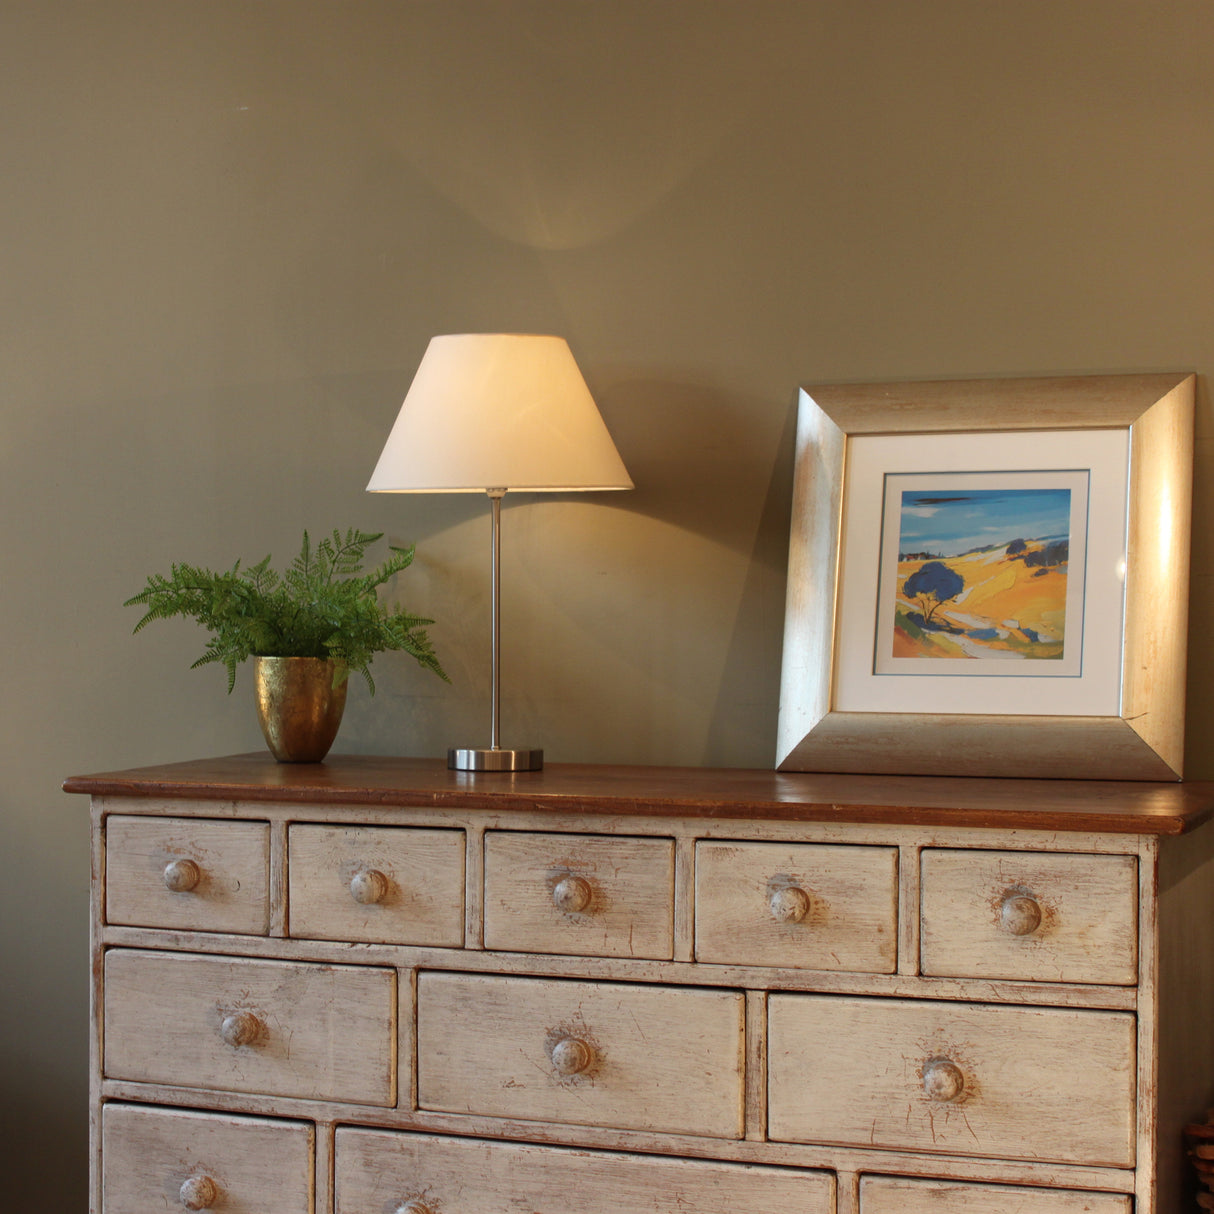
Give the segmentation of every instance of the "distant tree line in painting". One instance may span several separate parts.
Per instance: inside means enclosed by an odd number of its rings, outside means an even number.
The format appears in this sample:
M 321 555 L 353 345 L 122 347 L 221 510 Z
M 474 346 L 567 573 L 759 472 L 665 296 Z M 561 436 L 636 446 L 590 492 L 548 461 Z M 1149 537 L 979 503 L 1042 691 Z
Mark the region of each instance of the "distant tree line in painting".
M 1052 540 L 1040 549 L 1029 551 L 1027 541 L 1019 538 L 1009 543 L 1006 549 L 1006 555 L 1010 558 L 1020 558 L 1026 567 L 1037 568 L 1043 572 L 1048 569 L 1067 564 L 1069 560 L 1069 541 L 1065 539 Z

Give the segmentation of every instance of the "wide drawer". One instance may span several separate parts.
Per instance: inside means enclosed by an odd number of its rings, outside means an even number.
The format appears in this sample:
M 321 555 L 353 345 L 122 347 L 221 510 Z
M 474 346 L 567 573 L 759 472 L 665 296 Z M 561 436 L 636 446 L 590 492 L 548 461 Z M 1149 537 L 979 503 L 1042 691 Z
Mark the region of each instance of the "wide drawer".
M 312 1124 L 110 1103 L 102 1110 L 102 1214 L 164 1214 L 165 1210 L 207 1209 L 264 1214 L 309 1214 L 313 1211 L 314 1131 Z
M 112 924 L 263 935 L 268 931 L 269 828 L 266 822 L 227 821 L 110 815 L 105 821 L 106 853 L 105 921 Z
M 418 977 L 418 1094 L 420 1107 L 430 1110 L 735 1138 L 742 1134 L 744 996 L 731 991 L 426 972 Z
M 921 858 L 922 896 L 922 973 L 935 976 L 964 976 L 1097 984 L 1134 984 L 1137 977 L 1137 860 L 1133 856 L 997 851 L 924 849 Z
M 485 948 L 542 953 L 669 959 L 673 952 L 673 892 L 674 846 L 671 839 L 590 836 L 554 833 L 490 832 L 485 835 Z
M 300 938 L 455 947 L 464 944 L 464 893 L 465 837 L 463 831 L 438 829 L 337 827 L 325 825 L 294 825 L 289 830 L 289 911 L 290 935 Z
M 860 1214 L 1131 1214 L 1132 1204 L 1129 1195 L 995 1185 L 983 1185 L 899 1178 L 863 1177 L 860 1189 Z
M 650 1214 L 675 1210 L 687 1214 L 736 1214 L 738 1210 L 795 1211 L 799 1214 L 835 1214 L 835 1181 L 830 1173 L 564 1149 L 356 1129 L 338 1129 L 336 1136 L 336 1214 L 407 1210 L 457 1211 L 461 1214 L 500 1214 L 505 1210 L 542 1214 Z
M 1126 1013 L 965 1004 L 931 1001 L 778 994 L 769 998 L 769 1137 L 780 1141 L 819 1142 L 1128 1167 L 1134 1163 L 1135 1097 L 1135 1018 Z
M 104 976 L 104 1073 L 108 1078 L 283 1096 L 391 1105 L 395 1099 L 396 977 L 392 969 L 249 960 L 119 949 L 106 952 Z
M 718 842 L 700 842 L 696 849 L 696 956 L 699 961 L 883 973 L 893 973 L 897 959 L 897 848 L 886 847 Z

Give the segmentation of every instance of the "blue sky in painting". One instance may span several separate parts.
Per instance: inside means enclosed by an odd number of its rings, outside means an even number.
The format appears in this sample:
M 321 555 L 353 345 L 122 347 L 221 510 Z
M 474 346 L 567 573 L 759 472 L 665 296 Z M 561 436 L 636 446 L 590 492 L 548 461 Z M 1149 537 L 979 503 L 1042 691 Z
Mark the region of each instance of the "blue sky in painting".
M 1044 539 L 1069 538 L 1071 493 L 1070 488 L 949 490 L 945 489 L 902 491 L 900 552 L 930 552 L 937 555 L 954 556 L 977 549 L 1010 542 L 1015 539 Z

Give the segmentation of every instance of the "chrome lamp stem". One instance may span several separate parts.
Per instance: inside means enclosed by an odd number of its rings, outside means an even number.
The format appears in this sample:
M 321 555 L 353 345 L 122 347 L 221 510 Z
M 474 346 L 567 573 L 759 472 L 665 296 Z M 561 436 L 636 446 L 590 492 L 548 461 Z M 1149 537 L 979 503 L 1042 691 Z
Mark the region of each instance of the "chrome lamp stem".
M 489 748 L 450 748 L 448 752 L 448 769 L 467 771 L 535 771 L 543 768 L 543 750 L 533 748 L 521 749 L 500 747 L 500 673 L 501 627 L 500 592 L 501 547 L 500 536 L 501 502 L 507 490 L 503 488 L 492 488 L 487 491 L 491 504 L 491 721 Z

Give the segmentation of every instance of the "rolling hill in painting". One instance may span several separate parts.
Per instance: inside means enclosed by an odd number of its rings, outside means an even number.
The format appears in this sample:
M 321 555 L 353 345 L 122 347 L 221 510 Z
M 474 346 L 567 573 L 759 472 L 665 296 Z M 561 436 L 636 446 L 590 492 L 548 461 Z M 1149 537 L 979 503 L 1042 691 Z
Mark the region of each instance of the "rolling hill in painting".
M 892 655 L 896 658 L 961 658 L 1056 659 L 1063 657 L 1068 573 L 1066 540 L 1019 540 L 950 557 L 934 557 L 927 553 L 903 554 L 899 561 Z

